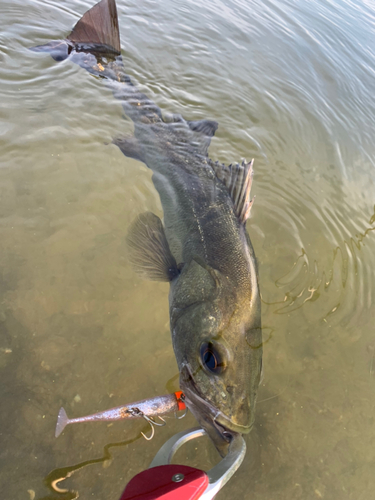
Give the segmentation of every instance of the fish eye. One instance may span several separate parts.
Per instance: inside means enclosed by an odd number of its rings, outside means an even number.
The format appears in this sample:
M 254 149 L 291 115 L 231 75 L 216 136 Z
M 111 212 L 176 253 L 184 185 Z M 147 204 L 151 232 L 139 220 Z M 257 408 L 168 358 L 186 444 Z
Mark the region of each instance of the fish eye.
M 205 369 L 212 373 L 219 374 L 223 372 L 226 366 L 224 360 L 219 351 L 216 347 L 212 342 L 204 342 L 201 346 L 200 351 L 200 355 L 202 364 Z

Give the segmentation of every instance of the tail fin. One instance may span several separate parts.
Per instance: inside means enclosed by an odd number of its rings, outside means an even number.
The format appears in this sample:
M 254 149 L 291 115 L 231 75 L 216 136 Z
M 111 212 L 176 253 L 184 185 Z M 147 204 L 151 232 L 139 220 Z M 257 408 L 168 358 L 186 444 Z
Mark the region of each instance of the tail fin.
M 75 45 L 96 45 L 105 46 L 119 55 L 121 51 L 117 10 L 115 0 L 102 0 L 88 10 L 77 23 L 70 34 L 67 39 Z
M 86 52 L 96 54 L 102 54 L 116 56 L 120 55 L 121 51 L 118 20 L 116 4 L 115 0 L 102 0 L 88 10 L 77 23 L 66 40 L 57 41 L 53 41 L 43 45 L 31 48 L 32 51 L 39 52 L 48 52 L 57 61 L 65 60 L 73 50 L 80 52 Z
M 59 412 L 55 431 L 55 437 L 57 438 L 63 431 L 66 426 L 69 422 L 69 420 L 65 411 L 63 407 L 62 407 Z

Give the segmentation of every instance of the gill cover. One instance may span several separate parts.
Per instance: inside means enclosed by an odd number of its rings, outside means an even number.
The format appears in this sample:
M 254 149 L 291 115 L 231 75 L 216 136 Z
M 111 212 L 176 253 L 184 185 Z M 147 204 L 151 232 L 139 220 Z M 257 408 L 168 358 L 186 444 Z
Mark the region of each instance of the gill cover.
M 171 308 L 183 309 L 195 303 L 196 304 L 209 300 L 213 300 L 217 294 L 217 289 L 219 281 L 218 274 L 214 269 L 207 265 L 196 255 L 190 262 L 184 264 L 180 277 L 173 285 L 170 292 L 170 304 Z

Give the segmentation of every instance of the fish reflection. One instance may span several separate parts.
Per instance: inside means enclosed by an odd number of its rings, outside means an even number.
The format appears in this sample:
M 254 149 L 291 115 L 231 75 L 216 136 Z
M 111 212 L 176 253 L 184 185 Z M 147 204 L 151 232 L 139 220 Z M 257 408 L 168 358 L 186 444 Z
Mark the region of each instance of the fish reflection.
M 185 395 L 187 406 L 210 436 L 220 453 L 225 454 L 233 434 L 250 432 L 253 424 L 257 391 L 260 379 L 262 354 L 260 299 L 256 259 L 245 225 L 250 213 L 252 202 L 250 195 L 253 173 L 253 162 L 225 165 L 211 160 L 208 156 L 208 148 L 218 126 L 216 122 L 208 120 L 188 121 L 178 115 L 164 116 L 158 106 L 139 91 L 126 74 L 121 54 L 117 14 L 115 0 L 102 0 L 87 12 L 76 25 L 66 40 L 50 42 L 33 50 L 48 52 L 57 62 L 68 58 L 92 74 L 103 78 L 134 123 L 134 135 L 118 138 L 113 141 L 126 156 L 142 161 L 153 171 L 153 182 L 160 196 L 164 214 L 163 222 L 153 213 L 142 213 L 131 226 L 128 237 L 131 260 L 136 270 L 149 279 L 170 282 L 169 306 L 172 341 L 180 373 L 180 386 Z

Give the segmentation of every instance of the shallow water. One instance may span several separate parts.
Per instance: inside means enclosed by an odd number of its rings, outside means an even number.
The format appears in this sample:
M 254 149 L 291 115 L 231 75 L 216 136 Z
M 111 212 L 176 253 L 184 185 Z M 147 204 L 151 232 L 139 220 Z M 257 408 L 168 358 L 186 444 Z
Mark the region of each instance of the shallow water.
M 248 451 L 244 464 L 217 498 L 367 500 L 373 497 L 375 456 L 374 412 L 375 368 L 375 180 L 374 147 L 375 7 L 371 1 L 213 1 L 206 4 L 193 1 L 117 1 L 124 57 L 128 73 L 163 110 L 181 113 L 187 119 L 211 118 L 220 123 L 210 148 L 210 157 L 225 163 L 255 157 L 254 193 L 257 197 L 247 226 L 259 261 L 263 307 L 265 375 L 259 392 L 255 430 L 246 438 Z M 195 424 L 192 416 L 180 421 L 170 420 L 150 443 L 139 437 L 145 426 L 138 422 L 71 426 L 57 441 L 53 434 L 59 407 L 63 405 L 70 416 L 78 416 L 178 389 L 178 374 L 170 339 L 166 284 L 142 282 L 129 267 L 124 240 L 129 225 L 136 215 L 148 209 L 161 215 L 161 205 L 146 166 L 124 157 L 110 142 L 112 137 L 132 130 L 119 104 L 101 82 L 67 61 L 58 65 L 46 55 L 29 52 L 27 47 L 63 37 L 92 4 L 87 1 L 2 0 L 0 7 L 0 232 L 0 398 L 0 488 L 2 498 L 51 499 L 96 498 L 117 500 L 128 479 L 148 466 L 156 451 L 169 436 Z M 177 460 L 207 468 L 218 458 L 208 442 L 181 450 Z

